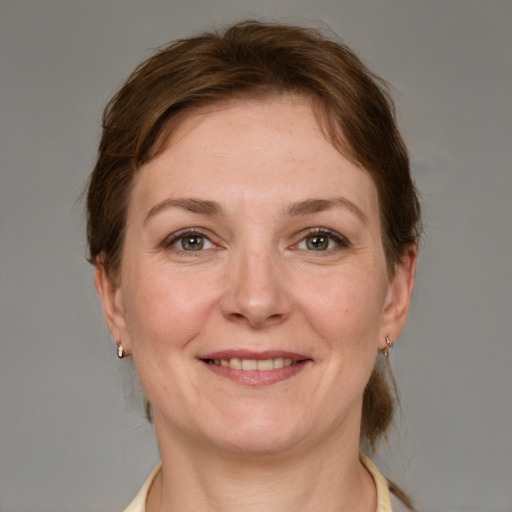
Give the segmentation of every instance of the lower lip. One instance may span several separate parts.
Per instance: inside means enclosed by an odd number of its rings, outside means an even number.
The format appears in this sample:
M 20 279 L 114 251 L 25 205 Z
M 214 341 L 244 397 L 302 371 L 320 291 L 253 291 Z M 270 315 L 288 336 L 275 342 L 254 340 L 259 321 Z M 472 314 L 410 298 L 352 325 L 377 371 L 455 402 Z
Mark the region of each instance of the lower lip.
M 283 381 L 296 375 L 304 369 L 309 361 L 301 361 L 291 366 L 270 370 L 238 370 L 227 367 L 219 366 L 205 362 L 202 363 L 211 371 L 215 374 L 233 381 L 239 384 L 250 386 L 260 386 L 271 385 Z

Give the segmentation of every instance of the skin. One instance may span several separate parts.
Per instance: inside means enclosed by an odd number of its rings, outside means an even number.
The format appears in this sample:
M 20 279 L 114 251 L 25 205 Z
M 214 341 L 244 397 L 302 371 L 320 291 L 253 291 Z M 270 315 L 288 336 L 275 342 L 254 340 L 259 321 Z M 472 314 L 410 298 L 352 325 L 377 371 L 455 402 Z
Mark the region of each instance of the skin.
M 388 274 L 382 243 L 377 191 L 369 174 L 346 159 L 325 139 L 307 99 L 291 95 L 270 99 L 227 103 L 190 115 L 181 123 L 162 152 L 138 171 L 130 197 L 120 277 L 113 281 L 98 262 L 95 279 L 109 329 L 133 358 L 142 385 L 152 404 L 163 469 L 150 490 L 147 510 L 335 511 L 376 509 L 376 495 L 373 481 L 358 459 L 362 396 L 379 350 L 386 348 L 385 337 L 397 340 L 406 318 L 414 282 L 416 247 L 409 247 L 392 277 Z M 303 362 L 294 374 L 273 382 L 241 382 L 217 373 L 203 360 L 205 355 L 227 350 L 248 351 L 255 359 L 263 352 L 287 351 L 301 355 Z

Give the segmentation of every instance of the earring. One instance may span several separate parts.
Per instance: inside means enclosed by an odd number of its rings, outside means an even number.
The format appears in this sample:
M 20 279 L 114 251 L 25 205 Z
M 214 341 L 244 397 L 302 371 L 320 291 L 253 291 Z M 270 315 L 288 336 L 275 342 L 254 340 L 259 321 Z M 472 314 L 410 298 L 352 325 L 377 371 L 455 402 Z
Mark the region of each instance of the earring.
M 385 340 L 387 345 L 383 350 L 382 352 L 385 357 L 388 358 L 389 356 L 389 352 L 393 347 L 393 345 L 389 338 L 389 337 L 386 336 Z
M 124 349 L 120 341 L 116 343 L 117 349 L 117 356 L 119 359 L 123 359 L 125 356 Z

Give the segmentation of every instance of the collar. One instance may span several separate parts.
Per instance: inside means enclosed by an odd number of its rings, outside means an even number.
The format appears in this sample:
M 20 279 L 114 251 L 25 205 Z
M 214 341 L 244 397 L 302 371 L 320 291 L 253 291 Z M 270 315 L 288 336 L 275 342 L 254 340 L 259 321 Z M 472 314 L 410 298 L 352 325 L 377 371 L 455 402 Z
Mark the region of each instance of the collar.
M 392 512 L 390 498 L 387 481 L 383 475 L 379 471 L 371 459 L 362 453 L 360 453 L 360 460 L 372 477 L 375 483 L 377 494 L 377 508 L 376 512 Z M 124 512 L 145 512 L 145 506 L 148 493 L 151 486 L 156 476 L 161 468 L 161 462 L 151 473 L 146 480 L 133 500 Z

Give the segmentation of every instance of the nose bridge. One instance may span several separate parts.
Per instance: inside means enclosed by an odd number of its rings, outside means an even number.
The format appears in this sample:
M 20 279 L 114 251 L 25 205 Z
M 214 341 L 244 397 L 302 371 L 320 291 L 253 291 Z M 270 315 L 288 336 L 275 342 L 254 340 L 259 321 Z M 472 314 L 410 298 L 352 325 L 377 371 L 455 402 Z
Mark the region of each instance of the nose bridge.
M 225 312 L 232 318 L 243 319 L 253 326 L 263 326 L 269 323 L 274 323 L 285 317 L 288 311 L 289 300 L 283 276 L 283 270 L 278 249 L 268 240 L 248 240 L 239 246 L 232 256 L 233 260 L 228 271 L 229 272 L 226 308 Z

